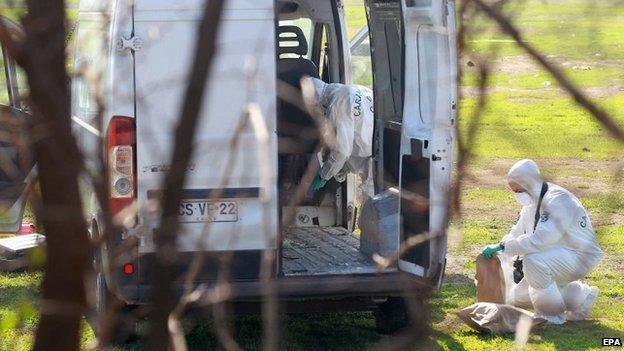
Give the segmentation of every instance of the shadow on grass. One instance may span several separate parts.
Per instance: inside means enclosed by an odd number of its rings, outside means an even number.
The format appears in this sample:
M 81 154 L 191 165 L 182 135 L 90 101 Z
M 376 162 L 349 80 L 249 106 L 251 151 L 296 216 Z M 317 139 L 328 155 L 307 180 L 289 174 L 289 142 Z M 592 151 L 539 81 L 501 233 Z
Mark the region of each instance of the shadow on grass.
M 539 327 L 531 332 L 529 340 L 529 345 L 545 344 L 550 346 L 555 350 L 566 351 L 596 349 L 602 347 L 602 338 L 606 337 L 611 338 L 617 337 L 624 341 L 624 331 L 615 329 L 604 325 L 600 321 L 592 320 L 577 322 L 569 322 L 563 325 L 547 325 Z M 501 345 L 501 341 L 505 341 L 509 346 L 509 343 L 514 343 L 515 336 L 513 333 L 500 335 L 488 334 L 484 334 L 471 330 L 463 330 L 453 333 L 439 332 L 435 333 L 433 337 L 437 340 L 438 344 L 443 344 L 447 349 L 455 351 L 462 351 L 467 350 L 464 345 L 475 345 L 475 341 L 483 345 Z M 466 338 L 475 338 L 469 343 Z
M 563 325 L 547 325 L 535 331 L 535 335 L 539 336 L 542 341 L 552 343 L 556 350 L 584 350 L 598 348 L 602 347 L 602 338 L 609 338 L 618 337 L 624 341 L 624 331 L 612 328 L 605 325 L 598 320 L 585 320 L 587 321 L 569 322 Z
M 476 288 L 472 280 L 467 276 L 460 274 L 448 274 L 444 281 L 450 282 L 443 284 L 442 288 L 436 292 L 430 302 L 431 321 L 435 324 L 444 321 L 446 314 L 455 312 L 476 302 Z
M 35 329 L 38 317 L 36 305 L 38 300 L 37 289 L 39 282 L 39 278 L 20 273 L 2 273 L 0 276 L 0 349 L 5 350 L 21 350 L 29 348 L 29 340 Z
M 282 338 L 281 349 L 290 350 L 365 350 L 387 337 L 376 332 L 374 318 L 372 312 L 344 312 L 340 313 L 298 314 L 288 315 L 282 322 Z M 444 320 L 445 314 L 473 304 L 476 294 L 471 278 L 458 274 L 450 274 L 449 279 L 454 283 L 445 284 L 430 301 L 431 321 L 435 323 Z M 235 338 L 241 347 L 246 350 L 258 350 L 262 348 L 262 318 L 258 316 L 241 316 L 234 319 Z M 204 319 L 199 321 L 186 336 L 190 350 L 211 349 L 219 347 L 210 321 Z M 431 340 L 420 347 L 414 345 L 416 350 L 427 350 L 436 349 L 437 338 L 443 338 L 447 346 L 454 350 L 464 350 L 460 342 L 456 341 L 450 336 L 435 331 Z
M 363 312 L 335 313 L 289 315 L 282 322 L 282 338 L 281 349 L 294 350 L 360 350 L 367 349 L 383 337 L 375 331 L 374 319 L 371 313 Z M 237 316 L 234 321 L 234 337 L 241 347 L 246 350 L 262 350 L 262 331 L 263 325 L 261 316 Z M 201 350 L 218 348 L 218 344 L 210 321 L 204 319 L 198 321 L 197 325 L 187 334 L 187 341 L 190 350 Z
M 373 315 L 369 312 L 345 312 L 339 313 L 305 314 L 289 315 L 282 320 L 281 350 L 365 350 L 388 337 L 376 333 Z M 475 302 L 476 291 L 471 279 L 467 276 L 451 274 L 448 280 L 430 301 L 431 317 L 435 330 L 429 341 L 419 345 L 414 345 L 413 350 L 424 350 L 445 349 L 458 351 L 495 348 L 506 349 L 514 344 L 514 334 L 498 335 L 480 334 L 470 329 L 455 318 L 447 318 L 455 312 Z M 582 350 L 601 347 L 602 337 L 619 337 L 624 340 L 624 332 L 610 327 L 598 319 L 580 322 L 570 322 L 563 326 L 547 325 L 533 331 L 529 340 L 530 345 L 540 345 L 552 350 Z M 234 337 L 243 350 L 262 350 L 263 325 L 261 316 L 237 316 L 233 321 Z M 220 349 L 211 322 L 205 318 L 197 318 L 193 327 L 188 328 L 187 341 L 190 350 Z M 122 348 L 126 350 L 141 350 L 141 343 Z
M 0 284 L 0 325 L 7 326 L 3 322 L 10 314 L 20 319 L 20 324 L 26 323 L 26 325 L 34 324 L 36 320 L 36 306 L 38 299 L 38 293 L 39 277 L 35 275 L 26 273 L 2 273 L 2 284 Z
M 18 306 L 23 303 L 29 303 L 34 305 L 38 299 L 37 292 L 35 288 L 29 287 L 0 287 L 0 308 L 9 308 L 13 310 Z

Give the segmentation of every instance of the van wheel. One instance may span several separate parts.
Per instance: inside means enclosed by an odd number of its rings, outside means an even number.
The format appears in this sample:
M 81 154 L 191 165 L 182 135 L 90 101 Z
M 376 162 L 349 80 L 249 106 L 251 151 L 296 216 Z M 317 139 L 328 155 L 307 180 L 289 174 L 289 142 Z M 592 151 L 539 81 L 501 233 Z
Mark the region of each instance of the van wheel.
M 99 347 L 113 345 L 122 345 L 138 339 L 137 330 L 137 319 L 134 315 L 134 306 L 128 305 L 114 296 L 108 288 L 103 273 L 97 273 L 95 281 L 95 305 L 90 314 L 89 321 L 97 336 L 100 343 Z
M 392 334 L 408 326 L 409 322 L 409 318 L 407 308 L 404 299 L 396 297 L 391 297 L 382 303 L 374 310 L 375 322 L 377 331 L 382 334 Z

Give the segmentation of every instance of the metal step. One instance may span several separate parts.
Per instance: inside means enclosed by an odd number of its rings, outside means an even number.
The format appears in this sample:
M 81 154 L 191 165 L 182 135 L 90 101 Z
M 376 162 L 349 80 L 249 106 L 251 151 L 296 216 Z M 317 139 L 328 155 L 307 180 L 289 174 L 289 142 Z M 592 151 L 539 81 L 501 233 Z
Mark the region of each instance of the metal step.
M 34 233 L 36 234 L 19 235 L 12 237 L 0 239 L 0 256 L 7 259 L 11 259 L 21 255 L 30 249 L 36 247 L 45 243 L 45 236 Z

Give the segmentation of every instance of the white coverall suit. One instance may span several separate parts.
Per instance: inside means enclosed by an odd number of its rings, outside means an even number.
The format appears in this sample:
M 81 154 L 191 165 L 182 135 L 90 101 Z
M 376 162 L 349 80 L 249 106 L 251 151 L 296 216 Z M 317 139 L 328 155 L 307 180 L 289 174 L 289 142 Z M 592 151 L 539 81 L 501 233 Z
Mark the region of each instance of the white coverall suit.
M 580 320 L 585 318 L 598 293 L 598 289 L 577 281 L 584 277 L 595 267 L 604 254 L 596 240 L 595 234 L 588 214 L 578 199 L 566 189 L 550 183 L 541 203 L 538 223 L 534 231 L 535 213 L 539 200 L 543 182 L 538 166 L 532 160 L 521 160 L 509 170 L 508 178 L 522 186 L 532 198 L 532 203 L 522 208 L 518 222 L 501 241 L 504 246 L 503 256 L 507 256 L 507 260 L 516 255 L 522 255 L 524 277 L 508 294 L 509 302 L 519 307 L 533 307 L 537 316 L 547 319 L 550 323 L 561 324 L 568 320 Z
M 333 146 L 327 158 L 322 164 L 319 174 L 322 179 L 328 180 L 334 177 L 339 181 L 344 181 L 344 173 L 362 171 L 365 178 L 362 187 L 367 194 L 371 195 L 372 185 L 370 173 L 372 172 L 371 164 L 374 117 L 373 91 L 363 86 L 334 83 L 329 84 L 319 79 L 313 78 L 305 78 L 312 82 L 314 89 L 316 104 L 316 112 L 324 115 L 316 117 L 328 118 L 335 128 L 336 133 Z

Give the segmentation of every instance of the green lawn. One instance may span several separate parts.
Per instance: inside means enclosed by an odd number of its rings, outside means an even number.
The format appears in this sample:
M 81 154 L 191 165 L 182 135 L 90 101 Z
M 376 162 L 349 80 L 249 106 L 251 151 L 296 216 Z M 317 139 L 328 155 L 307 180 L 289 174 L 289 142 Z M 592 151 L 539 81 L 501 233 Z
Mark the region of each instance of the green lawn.
M 590 212 L 600 242 L 606 253 L 605 258 L 586 281 L 602 289 L 589 321 L 540 328 L 530 336 L 529 350 L 570 350 L 599 349 L 601 337 L 624 337 L 624 210 L 624 194 L 621 180 L 613 175 L 624 155 L 622 145 L 614 142 L 600 125 L 558 88 L 553 78 L 539 68 L 491 24 L 481 20 L 481 30 L 468 41 L 472 53 L 488 52 L 496 47 L 498 53 L 489 82 L 487 109 L 479 124 L 478 139 L 464 190 L 462 217 L 453 221 L 449 236 L 449 262 L 444 286 L 431 301 L 434 333 L 432 344 L 422 345 L 421 349 L 466 350 L 508 350 L 514 347 L 513 336 L 484 336 L 471 331 L 454 316 L 455 311 L 475 302 L 474 273 L 474 258 L 482 246 L 498 241 L 509 229 L 519 209 L 505 186 L 505 172 L 518 158 L 536 158 L 548 179 L 569 188 L 579 196 Z M 594 101 L 611 113 L 624 126 L 624 2 L 613 1 L 554 0 L 517 1 L 515 22 L 524 31 L 526 40 L 545 52 L 550 60 L 563 66 L 565 72 L 591 96 Z M 374 331 L 374 322 L 370 313 L 329 314 L 291 317 L 285 324 L 284 337 L 286 349 L 361 350 L 385 338 Z M 40 273 L 0 274 L 0 350 L 28 349 L 36 319 L 34 310 Z M 459 59 L 467 74 L 461 85 L 465 99 L 461 102 L 460 132 L 464 134 L 476 101 L 475 68 L 466 64 L 475 58 L 467 56 Z M 261 320 L 257 317 L 236 318 L 236 338 L 245 349 L 258 349 L 261 344 Z M 191 349 L 209 349 L 216 345 L 208 321 L 203 321 L 190 331 L 188 339 Z M 346 0 L 346 6 L 350 36 L 367 21 L 360 0 Z M 92 332 L 85 327 L 85 347 L 92 338 Z M 127 349 L 139 349 L 139 344 Z
M 453 223 L 449 240 L 451 265 L 447 273 L 447 281 L 432 302 L 436 317 L 434 324 L 438 346 L 446 350 L 505 350 L 514 348 L 514 337 L 491 337 L 478 335 L 460 323 L 453 312 L 475 301 L 475 291 L 472 281 L 474 274 L 474 257 L 485 244 L 497 242 L 512 224 L 518 209 L 510 193 L 505 190 L 504 176 L 515 160 L 526 157 L 536 159 L 548 179 L 567 187 L 577 194 L 588 209 L 595 225 L 598 238 L 606 253 L 605 258 L 586 280 L 602 290 L 588 321 L 559 326 L 547 326 L 531 334 L 527 348 L 533 350 L 572 350 L 599 349 L 601 338 L 607 336 L 624 336 L 624 276 L 622 262 L 622 248 L 624 195 L 620 180 L 614 176 L 617 160 L 622 160 L 624 148 L 612 140 L 602 127 L 556 86 L 555 79 L 538 67 L 491 24 L 484 24 L 480 33 L 469 39 L 471 54 L 498 51 L 489 79 L 488 102 L 481 120 L 468 181 L 464 184 L 463 217 Z M 568 76 L 624 126 L 624 89 L 624 20 L 622 3 L 563 1 L 524 1 L 514 21 L 523 30 L 525 39 L 545 53 L 549 60 L 560 65 Z M 477 100 L 477 69 L 468 65 L 469 61 L 477 62 L 472 55 L 459 59 L 466 73 L 461 85 L 465 98 L 461 104 L 460 130 L 464 136 Z

